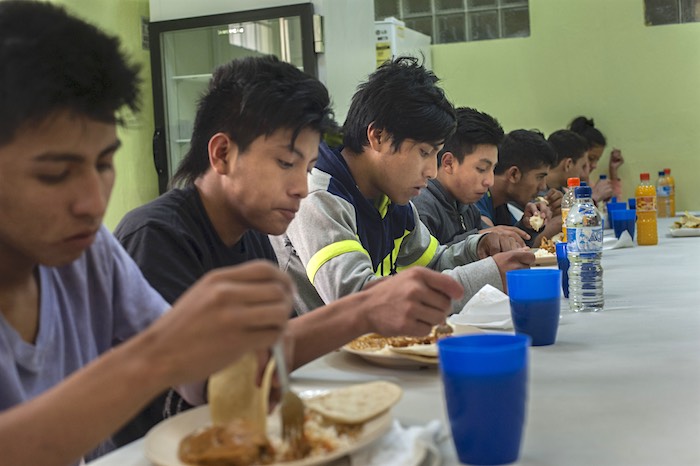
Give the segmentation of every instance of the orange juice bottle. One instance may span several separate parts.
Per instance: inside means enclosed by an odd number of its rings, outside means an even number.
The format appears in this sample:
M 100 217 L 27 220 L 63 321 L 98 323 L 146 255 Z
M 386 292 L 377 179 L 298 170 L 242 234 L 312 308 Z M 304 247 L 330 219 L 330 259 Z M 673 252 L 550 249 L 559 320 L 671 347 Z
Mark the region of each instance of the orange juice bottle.
M 664 170 L 668 185 L 670 194 L 670 217 L 676 217 L 675 194 L 675 181 L 671 174 L 671 168 L 665 168 Z
M 651 185 L 649 181 L 649 173 L 640 173 L 640 182 L 635 191 L 637 219 L 636 221 L 637 241 L 638 245 L 655 245 L 658 243 L 656 202 L 656 191 L 655 186 Z
M 569 212 L 571 208 L 575 202 L 574 192 L 576 187 L 580 186 L 580 179 L 577 177 L 567 178 L 567 183 L 568 191 L 564 196 L 561 203 L 562 227 L 562 242 L 567 242 L 566 225 L 566 220 Z

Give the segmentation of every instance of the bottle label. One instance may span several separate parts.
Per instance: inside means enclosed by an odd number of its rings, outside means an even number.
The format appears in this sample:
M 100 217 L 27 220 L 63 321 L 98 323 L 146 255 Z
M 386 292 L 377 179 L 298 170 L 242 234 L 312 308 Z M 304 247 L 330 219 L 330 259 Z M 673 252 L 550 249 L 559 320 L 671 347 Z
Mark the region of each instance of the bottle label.
M 657 187 L 657 196 L 667 197 L 670 196 L 671 192 L 671 188 L 668 186 L 661 186 Z
M 596 253 L 602 251 L 603 247 L 603 229 L 601 225 L 596 227 L 578 227 L 574 228 L 570 227 L 567 228 L 567 250 L 571 252 L 580 253 Z
M 641 196 L 636 198 L 636 209 L 638 212 L 643 211 L 657 211 L 656 200 L 656 196 Z

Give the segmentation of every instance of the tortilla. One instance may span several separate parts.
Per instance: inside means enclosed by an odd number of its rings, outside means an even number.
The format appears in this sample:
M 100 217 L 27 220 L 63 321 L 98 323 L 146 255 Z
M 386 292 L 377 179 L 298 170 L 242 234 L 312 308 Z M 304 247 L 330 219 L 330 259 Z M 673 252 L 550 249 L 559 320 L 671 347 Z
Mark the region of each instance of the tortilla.
M 255 432 L 265 435 L 269 395 L 272 375 L 274 364 L 272 360 L 267 365 L 261 386 L 257 386 L 255 382 L 258 369 L 258 358 L 255 353 L 251 352 L 246 354 L 234 363 L 211 376 L 208 383 L 208 397 L 211 417 L 214 425 L 225 426 L 237 419 L 245 422 Z
M 428 344 L 418 344 L 402 347 L 390 347 L 391 351 L 402 354 L 416 355 L 420 356 L 436 358 L 438 357 L 438 349 L 436 343 L 432 343 Z
M 544 224 L 544 220 L 541 216 L 537 215 L 534 215 L 530 217 L 530 224 L 532 228 L 536 231 L 540 230 Z
M 320 396 L 305 401 L 308 408 L 320 414 L 331 421 L 343 424 L 358 424 L 363 423 L 385 412 L 398 402 L 402 394 L 402 390 L 398 385 L 384 381 L 377 381 L 354 385 L 337 389 Z

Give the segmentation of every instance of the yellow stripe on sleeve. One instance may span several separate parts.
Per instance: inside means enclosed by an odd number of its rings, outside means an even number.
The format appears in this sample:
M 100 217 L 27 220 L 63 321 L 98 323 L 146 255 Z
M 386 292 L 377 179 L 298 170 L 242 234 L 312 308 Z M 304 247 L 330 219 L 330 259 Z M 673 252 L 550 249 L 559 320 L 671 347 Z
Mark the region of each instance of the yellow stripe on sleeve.
M 328 261 L 343 254 L 351 252 L 361 252 L 369 257 L 369 253 L 365 250 L 359 241 L 353 240 L 345 240 L 327 245 L 312 256 L 306 268 L 307 276 L 313 285 L 315 276 L 319 269 Z
M 435 255 L 439 245 L 438 241 L 435 237 L 431 235 L 430 243 L 424 252 L 417 260 L 412 263 L 405 266 L 397 267 L 397 272 L 406 269 L 410 267 L 419 266 L 426 266 L 432 260 Z

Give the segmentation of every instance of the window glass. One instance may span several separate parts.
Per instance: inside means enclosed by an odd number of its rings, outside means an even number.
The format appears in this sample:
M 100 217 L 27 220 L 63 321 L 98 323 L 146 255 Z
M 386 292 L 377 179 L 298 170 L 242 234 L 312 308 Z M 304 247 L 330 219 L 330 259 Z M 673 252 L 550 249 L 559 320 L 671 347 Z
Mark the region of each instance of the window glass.
M 496 8 L 497 6 L 497 0 L 467 0 L 467 3 L 468 9 L 481 8 Z
M 645 16 L 645 22 L 648 26 L 694 22 L 700 21 L 700 0 L 644 0 Z
M 492 11 L 487 11 L 471 13 L 469 15 L 469 20 L 470 40 L 481 40 L 499 38 L 498 17 L 498 13 L 497 9 Z
M 405 23 L 407 27 L 415 30 L 424 34 L 434 37 L 433 32 L 432 15 L 427 17 L 409 18 L 405 19 Z
M 436 12 L 440 12 L 454 10 L 464 11 L 464 4 L 463 0 L 435 0 L 435 8 Z
M 440 43 L 445 43 L 462 42 L 466 40 L 465 16 L 463 12 L 459 14 L 443 15 L 437 17 L 437 35 Z
M 417 14 L 421 14 L 425 13 L 430 14 L 432 13 L 431 6 L 431 0 L 403 0 L 403 14 L 404 16 Z
M 503 19 L 502 23 L 503 27 L 502 37 L 512 38 L 513 37 L 527 37 L 530 35 L 529 16 L 528 8 L 514 8 L 512 9 L 502 10 Z
M 375 16 L 375 20 L 383 20 L 388 17 L 399 17 L 399 0 L 374 0 Z

